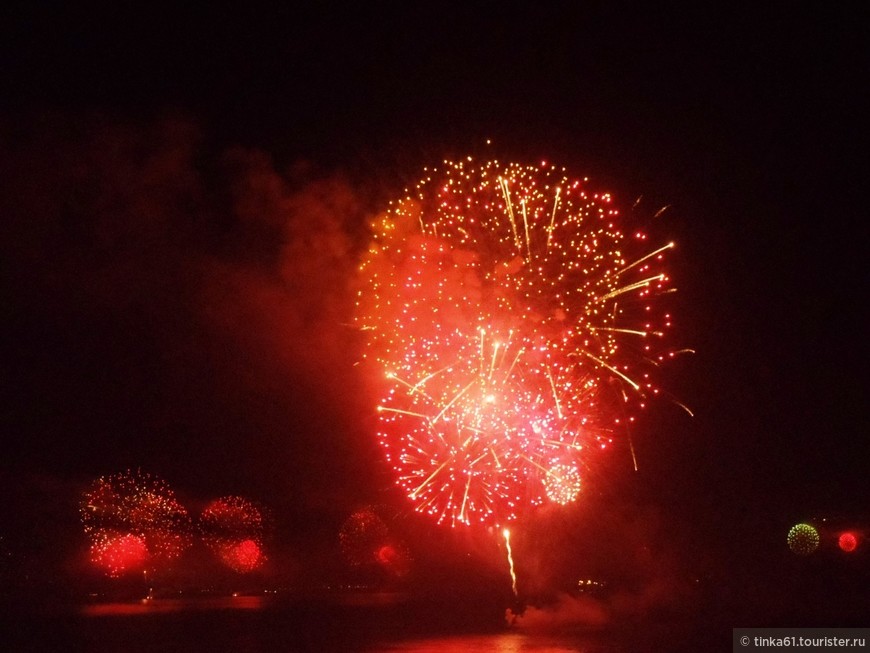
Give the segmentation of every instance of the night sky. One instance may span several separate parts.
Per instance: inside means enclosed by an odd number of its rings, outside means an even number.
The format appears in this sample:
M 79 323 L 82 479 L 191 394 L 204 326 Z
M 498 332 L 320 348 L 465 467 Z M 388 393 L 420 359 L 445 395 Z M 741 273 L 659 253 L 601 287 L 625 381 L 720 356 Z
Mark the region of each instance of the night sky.
M 671 205 L 654 224 L 654 236 L 679 244 L 669 261 L 677 293 L 672 340 L 698 352 L 662 370 L 660 385 L 696 413 L 693 419 L 667 400 L 653 403 L 634 432 L 641 470 L 635 473 L 625 450 L 614 452 L 591 495 L 602 504 L 639 505 L 662 521 L 676 546 L 691 547 L 718 579 L 782 556 L 789 525 L 808 518 L 838 518 L 870 533 L 866 403 L 866 229 L 868 162 L 868 30 L 858 11 L 822 3 L 644 9 L 579 2 L 570 11 L 537 3 L 382 7 L 185 10 L 117 3 L 103 7 L 0 9 L 0 346 L 1 486 L 6 496 L 0 531 L 13 548 L 41 532 L 31 524 L 34 513 L 75 526 L 78 492 L 98 475 L 139 467 L 166 478 L 191 507 L 226 493 L 251 497 L 273 508 L 288 548 L 334 547 L 337 525 L 360 504 L 383 503 L 405 511 L 374 441 L 371 391 L 358 367 L 360 336 L 352 329 L 353 275 L 370 220 L 430 165 L 464 154 L 524 162 L 552 161 L 610 191 L 642 218 Z

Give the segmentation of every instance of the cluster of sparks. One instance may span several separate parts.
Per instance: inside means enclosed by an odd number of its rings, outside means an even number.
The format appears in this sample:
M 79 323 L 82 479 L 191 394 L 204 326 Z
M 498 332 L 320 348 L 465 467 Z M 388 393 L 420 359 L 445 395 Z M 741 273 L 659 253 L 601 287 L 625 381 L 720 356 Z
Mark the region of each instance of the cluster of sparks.
M 192 542 L 191 521 L 185 508 L 177 501 L 171 488 L 160 478 L 140 472 L 129 471 L 98 478 L 84 494 L 80 509 L 84 529 L 91 543 L 91 560 L 111 576 L 117 576 L 129 571 L 145 568 L 146 564 L 166 562 L 179 557 Z
M 143 472 L 129 471 L 97 478 L 82 495 L 80 514 L 85 533 L 90 541 L 90 557 L 93 564 L 111 577 L 117 577 L 133 572 L 155 570 L 179 558 L 193 544 L 195 529 L 187 510 L 180 504 L 170 486 L 160 478 Z M 198 526 L 203 541 L 225 565 L 240 573 L 246 573 L 260 567 L 266 558 L 263 552 L 264 513 L 248 500 L 234 496 L 213 500 L 202 513 Z
M 809 555 L 815 552 L 819 545 L 820 539 L 818 531 L 813 525 L 805 523 L 801 523 L 792 527 L 789 531 L 787 537 L 787 543 L 792 552 L 798 555 Z
M 490 161 L 479 165 L 468 158 L 432 171 L 377 221 L 373 240 L 360 266 L 362 286 L 358 293 L 356 323 L 369 336 L 366 355 L 387 377 L 379 410 L 379 439 L 401 487 L 419 510 L 449 524 L 505 524 L 525 506 L 551 501 L 563 504 L 576 500 L 581 488 L 581 469 L 588 468 L 590 454 L 605 447 L 634 420 L 633 409 L 658 392 L 650 380 L 649 369 L 672 355 L 657 344 L 670 324 L 670 316 L 656 311 L 654 297 L 672 291 L 661 263 L 672 242 L 650 250 L 644 233 L 623 234 L 610 194 L 589 192 L 586 181 L 571 180 L 563 169 L 544 163 L 536 167 Z
M 229 568 L 240 573 L 247 573 L 261 566 L 265 560 L 263 549 L 263 538 L 265 521 L 262 510 L 248 500 L 237 496 L 227 496 L 212 501 L 203 511 L 200 517 L 200 528 L 203 540 L 215 555 Z

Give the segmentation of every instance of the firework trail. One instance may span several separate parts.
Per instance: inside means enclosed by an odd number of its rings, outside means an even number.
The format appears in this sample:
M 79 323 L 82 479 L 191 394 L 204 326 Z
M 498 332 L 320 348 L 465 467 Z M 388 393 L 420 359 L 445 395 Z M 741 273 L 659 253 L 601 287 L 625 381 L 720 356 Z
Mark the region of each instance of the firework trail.
M 515 597 L 518 597 L 517 583 L 517 579 L 514 567 L 514 563 L 510 541 L 510 530 L 506 528 L 503 531 L 503 536 L 505 541 L 510 573 L 512 584 L 512 590 Z
M 469 158 L 432 171 L 376 221 L 373 240 L 360 266 L 362 284 L 358 294 L 356 323 L 369 337 L 365 356 L 385 376 L 378 435 L 398 483 L 419 511 L 432 515 L 439 523 L 499 525 L 514 519 L 523 508 L 549 500 L 564 504 L 574 500 L 580 491 L 580 469 L 588 467 L 593 452 L 608 445 L 655 390 L 649 372 L 668 355 L 659 344 L 671 318 L 655 309 L 654 297 L 671 290 L 661 262 L 673 243 L 650 249 L 644 233 L 623 234 L 610 194 L 589 192 L 586 180 L 573 180 L 553 165 L 526 166 L 495 162 L 475 163 Z

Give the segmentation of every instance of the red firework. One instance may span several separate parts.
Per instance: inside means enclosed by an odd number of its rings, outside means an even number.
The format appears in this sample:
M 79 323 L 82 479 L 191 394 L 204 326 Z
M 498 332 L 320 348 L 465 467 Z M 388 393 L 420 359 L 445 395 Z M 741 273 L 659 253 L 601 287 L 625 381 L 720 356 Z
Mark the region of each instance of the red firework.
M 355 567 L 379 567 L 393 576 L 399 577 L 407 575 L 411 565 L 411 557 L 407 549 L 391 532 L 385 521 L 379 516 L 374 508 L 368 507 L 356 511 L 345 520 L 339 532 L 339 540 L 342 552 L 348 563 Z
M 131 534 L 114 534 L 107 532 L 101 532 L 96 537 L 91 547 L 91 560 L 111 577 L 117 577 L 126 573 L 143 569 L 149 557 L 149 552 L 143 537 Z
M 226 566 L 240 573 L 247 573 L 254 570 L 262 565 L 265 559 L 260 544 L 254 540 L 250 539 L 246 539 L 236 543 L 231 543 L 219 548 L 219 556 Z
M 239 573 L 248 573 L 262 566 L 266 559 L 263 549 L 263 543 L 265 520 L 262 510 L 249 500 L 236 496 L 228 496 L 214 500 L 204 509 L 200 519 L 200 528 L 204 542 L 226 566 Z
M 846 531 L 846 532 L 841 533 L 838 539 L 838 545 L 841 550 L 847 553 L 855 552 L 858 544 L 858 539 L 853 532 Z
M 186 510 L 176 499 L 173 492 L 166 482 L 159 478 L 142 472 L 126 472 L 98 478 L 83 495 L 80 513 L 85 532 L 92 543 L 92 557 L 95 563 L 112 573 L 113 563 L 104 564 L 106 560 L 128 558 L 141 566 L 146 563 L 161 564 L 178 557 L 191 544 L 190 520 Z M 124 569 L 131 565 L 121 565 Z
M 434 170 L 377 222 L 373 241 L 360 267 L 362 286 L 357 304 L 357 324 L 370 336 L 366 358 L 373 360 L 388 379 L 380 406 L 379 440 L 401 486 L 418 510 L 450 524 L 502 523 L 514 518 L 522 506 L 540 503 L 548 496 L 559 502 L 573 501 L 580 487 L 579 468 L 589 465 L 589 454 L 609 443 L 625 421 L 631 421 L 630 405 L 642 407 L 647 396 L 656 393 L 648 371 L 671 354 L 659 344 L 671 317 L 655 309 L 653 298 L 671 290 L 661 262 L 673 243 L 649 250 L 643 233 L 624 235 L 610 194 L 589 192 L 586 181 L 572 180 L 553 165 L 527 166 L 489 162 L 478 166 L 468 159 Z

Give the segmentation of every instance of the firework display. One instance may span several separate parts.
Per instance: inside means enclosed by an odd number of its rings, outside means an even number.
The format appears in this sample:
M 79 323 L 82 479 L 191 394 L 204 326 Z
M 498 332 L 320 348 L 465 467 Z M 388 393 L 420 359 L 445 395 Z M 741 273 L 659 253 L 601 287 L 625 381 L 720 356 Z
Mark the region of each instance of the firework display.
M 378 438 L 400 486 L 419 510 L 449 524 L 504 524 L 524 507 L 550 500 L 563 504 L 574 500 L 580 492 L 581 469 L 589 467 L 591 455 L 621 434 L 647 396 L 657 394 L 649 370 L 672 354 L 659 345 L 671 316 L 656 309 L 655 297 L 671 290 L 661 262 L 672 243 L 650 249 L 642 232 L 627 235 L 618 228 L 619 215 L 610 194 L 590 192 L 586 180 L 571 180 L 562 169 L 551 165 L 527 166 L 490 161 L 479 165 L 468 158 L 432 171 L 377 221 L 373 240 L 361 264 L 356 323 L 369 338 L 365 356 L 386 378 L 379 411 Z
M 792 527 L 789 531 L 787 537 L 787 542 L 789 547 L 792 552 L 798 555 L 809 555 L 815 552 L 819 545 L 820 539 L 818 531 L 814 526 L 805 523 L 801 523 Z
M 136 470 L 98 478 L 84 493 L 80 507 L 80 513 L 85 532 L 92 543 L 91 554 L 93 562 L 113 575 L 146 564 L 161 564 L 178 557 L 191 543 L 190 519 L 186 510 L 176 499 L 169 485 L 159 478 Z
M 838 536 L 838 546 L 843 552 L 850 553 L 856 550 L 858 543 L 858 538 L 853 532 L 845 531 Z
M 394 576 L 400 577 L 407 574 L 411 565 L 411 556 L 406 547 L 391 532 L 385 521 L 381 518 L 373 507 L 369 506 L 355 511 L 343 523 L 339 532 L 339 544 L 346 561 L 353 567 L 377 566 Z
M 386 524 L 372 508 L 364 508 L 356 511 L 347 518 L 342 525 L 339 532 L 339 541 L 342 552 L 346 560 L 353 566 L 362 566 L 373 562 L 377 553 L 388 541 L 389 533 Z
M 262 510 L 246 499 L 236 496 L 227 496 L 215 500 L 208 504 L 201 514 L 199 523 L 203 541 L 226 566 L 239 573 L 248 573 L 260 567 L 267 560 L 263 550 L 265 519 Z

